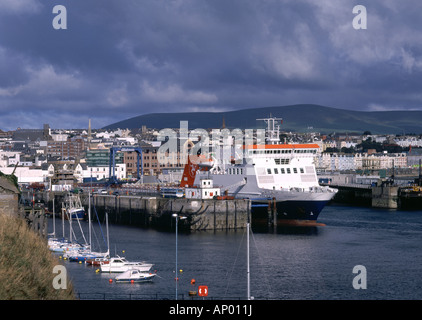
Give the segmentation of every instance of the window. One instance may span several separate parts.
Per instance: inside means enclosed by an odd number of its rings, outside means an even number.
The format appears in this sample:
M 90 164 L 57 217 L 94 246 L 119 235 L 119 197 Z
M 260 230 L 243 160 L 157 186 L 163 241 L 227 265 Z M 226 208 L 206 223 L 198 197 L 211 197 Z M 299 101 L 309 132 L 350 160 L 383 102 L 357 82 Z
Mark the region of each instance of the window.
M 281 171 L 280 170 L 281 174 L 285 174 L 285 169 L 283 168 L 280 169 Z
M 276 165 L 285 164 L 289 164 L 289 159 L 274 159 Z
M 300 173 L 304 173 L 304 169 L 302 168 L 300 168 Z
M 287 168 L 287 174 L 290 174 L 291 172 L 290 168 Z
M 297 171 L 297 168 L 293 168 L 293 171 L 296 175 Z
M 267 174 L 271 174 L 271 169 L 269 168 L 267 168 Z
M 278 174 L 278 169 L 276 168 L 274 168 L 274 173 L 277 174 Z

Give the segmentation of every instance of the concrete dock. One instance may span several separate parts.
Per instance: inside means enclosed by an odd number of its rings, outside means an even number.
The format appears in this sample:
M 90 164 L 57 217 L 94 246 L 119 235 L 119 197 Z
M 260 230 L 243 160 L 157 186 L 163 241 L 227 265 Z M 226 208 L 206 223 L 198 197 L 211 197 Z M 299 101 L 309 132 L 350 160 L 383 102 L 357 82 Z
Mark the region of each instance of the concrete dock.
M 221 200 L 209 199 L 197 200 L 181 198 L 164 198 L 148 196 L 120 195 L 112 195 L 94 194 L 91 200 L 91 211 L 94 216 L 96 211 L 101 220 L 107 210 L 109 222 L 152 227 L 158 229 L 167 229 L 173 227 L 174 221 L 172 214 L 176 213 L 187 218 L 179 221 L 179 227 L 191 230 L 222 230 L 246 228 L 246 225 L 251 206 L 250 201 L 245 199 Z M 82 202 L 86 209 L 88 209 L 88 195 L 82 195 Z
M 370 184 L 342 183 L 337 182 L 331 183 L 322 183 L 322 185 L 326 185 L 338 189 L 338 193 L 334 197 L 333 202 L 379 208 L 410 210 L 422 210 L 422 187 L 403 185 L 397 185 L 393 180 L 385 179 L 378 179 L 378 181 Z

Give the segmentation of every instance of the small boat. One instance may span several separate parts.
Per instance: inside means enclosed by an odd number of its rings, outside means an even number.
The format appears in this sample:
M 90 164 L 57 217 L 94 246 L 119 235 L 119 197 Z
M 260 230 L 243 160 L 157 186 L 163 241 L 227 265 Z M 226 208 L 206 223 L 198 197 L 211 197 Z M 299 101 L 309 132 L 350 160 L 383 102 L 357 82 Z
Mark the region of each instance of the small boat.
M 64 238 L 49 238 L 48 241 L 48 247 L 51 251 L 52 250 L 59 247 L 63 245 L 69 244 L 70 242 L 70 241 Z
M 127 271 L 130 269 L 135 269 L 142 272 L 147 272 L 152 268 L 153 264 L 150 264 L 142 262 L 130 262 L 124 258 L 117 256 L 118 257 L 111 258 L 108 263 L 105 264 L 101 264 L 100 269 L 101 267 L 101 272 L 114 272 L 119 273 Z
M 152 281 L 153 279 L 156 275 L 155 273 L 142 272 L 136 269 L 130 269 L 115 278 L 116 282 L 130 282 L 128 283 L 143 282 Z
M 69 260 L 69 261 L 78 262 L 80 261 L 85 262 L 88 260 L 94 259 L 101 258 L 103 259 L 108 257 L 108 252 L 105 253 L 93 252 L 89 250 L 81 250 L 74 252 L 70 252 L 65 255 Z
M 66 212 L 64 217 L 67 219 L 80 220 L 84 219 L 86 214 L 80 198 L 79 195 L 75 194 L 70 194 L 70 193 L 65 197 L 64 202 L 64 208 L 63 208 Z
M 72 243 L 74 242 L 70 243 L 66 243 L 54 245 L 49 247 L 50 251 L 55 252 L 62 253 L 66 253 L 73 252 L 85 249 L 87 248 L 85 246 L 78 243 Z
M 86 263 L 89 265 L 95 266 L 99 266 L 103 264 L 108 264 L 110 260 L 110 258 L 104 257 L 99 257 L 95 258 L 91 258 L 86 260 Z

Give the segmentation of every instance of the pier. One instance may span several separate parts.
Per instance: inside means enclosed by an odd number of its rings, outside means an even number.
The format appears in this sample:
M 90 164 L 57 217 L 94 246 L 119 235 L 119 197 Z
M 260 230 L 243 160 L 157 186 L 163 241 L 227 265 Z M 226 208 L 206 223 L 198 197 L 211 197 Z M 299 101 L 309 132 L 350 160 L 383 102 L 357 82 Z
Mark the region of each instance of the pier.
M 181 228 L 187 228 L 191 231 L 196 230 L 220 230 L 246 228 L 247 218 L 250 211 L 250 201 L 241 199 L 226 200 L 206 199 L 200 199 L 196 200 L 181 198 L 164 198 L 148 196 L 133 196 L 125 195 L 121 196 L 111 195 L 101 195 L 97 194 L 93 196 L 92 202 L 99 214 L 107 211 L 110 222 L 149 227 L 160 229 L 172 228 L 174 221 L 172 214 L 177 213 L 186 217 Z M 84 195 L 82 203 L 88 208 L 88 197 Z
M 225 199 L 221 200 L 213 199 L 164 198 L 159 196 L 145 195 L 125 195 L 103 194 L 93 194 L 91 197 L 91 215 L 94 220 L 98 216 L 101 221 L 104 217 L 106 211 L 110 223 L 122 224 L 159 229 L 174 229 L 174 218 L 171 217 L 174 212 L 187 218 L 180 221 L 178 226 L 182 230 L 192 231 L 207 230 L 220 230 L 241 229 L 246 228 L 248 217 L 251 213 L 251 204 L 249 199 Z M 43 197 L 48 206 L 52 208 L 52 199 L 55 198 L 55 212 L 60 212 L 60 206 L 65 193 L 43 193 Z M 88 213 L 89 206 L 89 194 L 84 192 L 80 194 L 82 203 Z
M 328 183 L 326 182 L 320 184 L 325 185 L 338 189 L 338 192 L 332 201 L 334 202 L 378 208 L 397 209 L 409 210 L 422 209 L 422 188 L 418 186 L 410 184 L 411 180 L 407 177 L 402 179 L 374 179 L 374 177 L 369 178 L 365 183 L 354 183 L 349 176 L 344 179 L 345 183 L 337 181 Z M 373 182 L 367 183 L 371 180 Z

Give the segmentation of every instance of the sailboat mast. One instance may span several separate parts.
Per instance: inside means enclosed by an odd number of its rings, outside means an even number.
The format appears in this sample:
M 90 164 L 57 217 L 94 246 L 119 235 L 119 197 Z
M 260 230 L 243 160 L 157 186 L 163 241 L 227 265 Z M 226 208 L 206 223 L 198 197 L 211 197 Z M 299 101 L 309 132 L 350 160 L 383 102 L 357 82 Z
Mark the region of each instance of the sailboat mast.
M 62 220 L 62 228 L 63 238 L 65 238 L 65 233 L 64 218 L 64 213 L 63 202 L 62 204 L 62 208 L 61 212 Z
M 108 256 L 110 252 L 109 239 L 109 235 L 108 220 L 108 215 L 106 211 L 105 213 L 106 217 L 106 221 L 107 237 L 107 250 Z
M 52 199 L 53 203 L 53 235 L 54 239 L 56 237 L 55 226 L 55 204 L 54 195 L 53 197 L 53 201 Z
M 90 249 L 92 252 L 92 248 L 91 233 L 91 191 L 89 191 L 89 202 L 88 211 L 89 227 L 89 243 Z
M 247 227 L 247 299 L 250 300 L 250 275 L 249 252 L 249 233 L 250 225 L 248 220 Z

